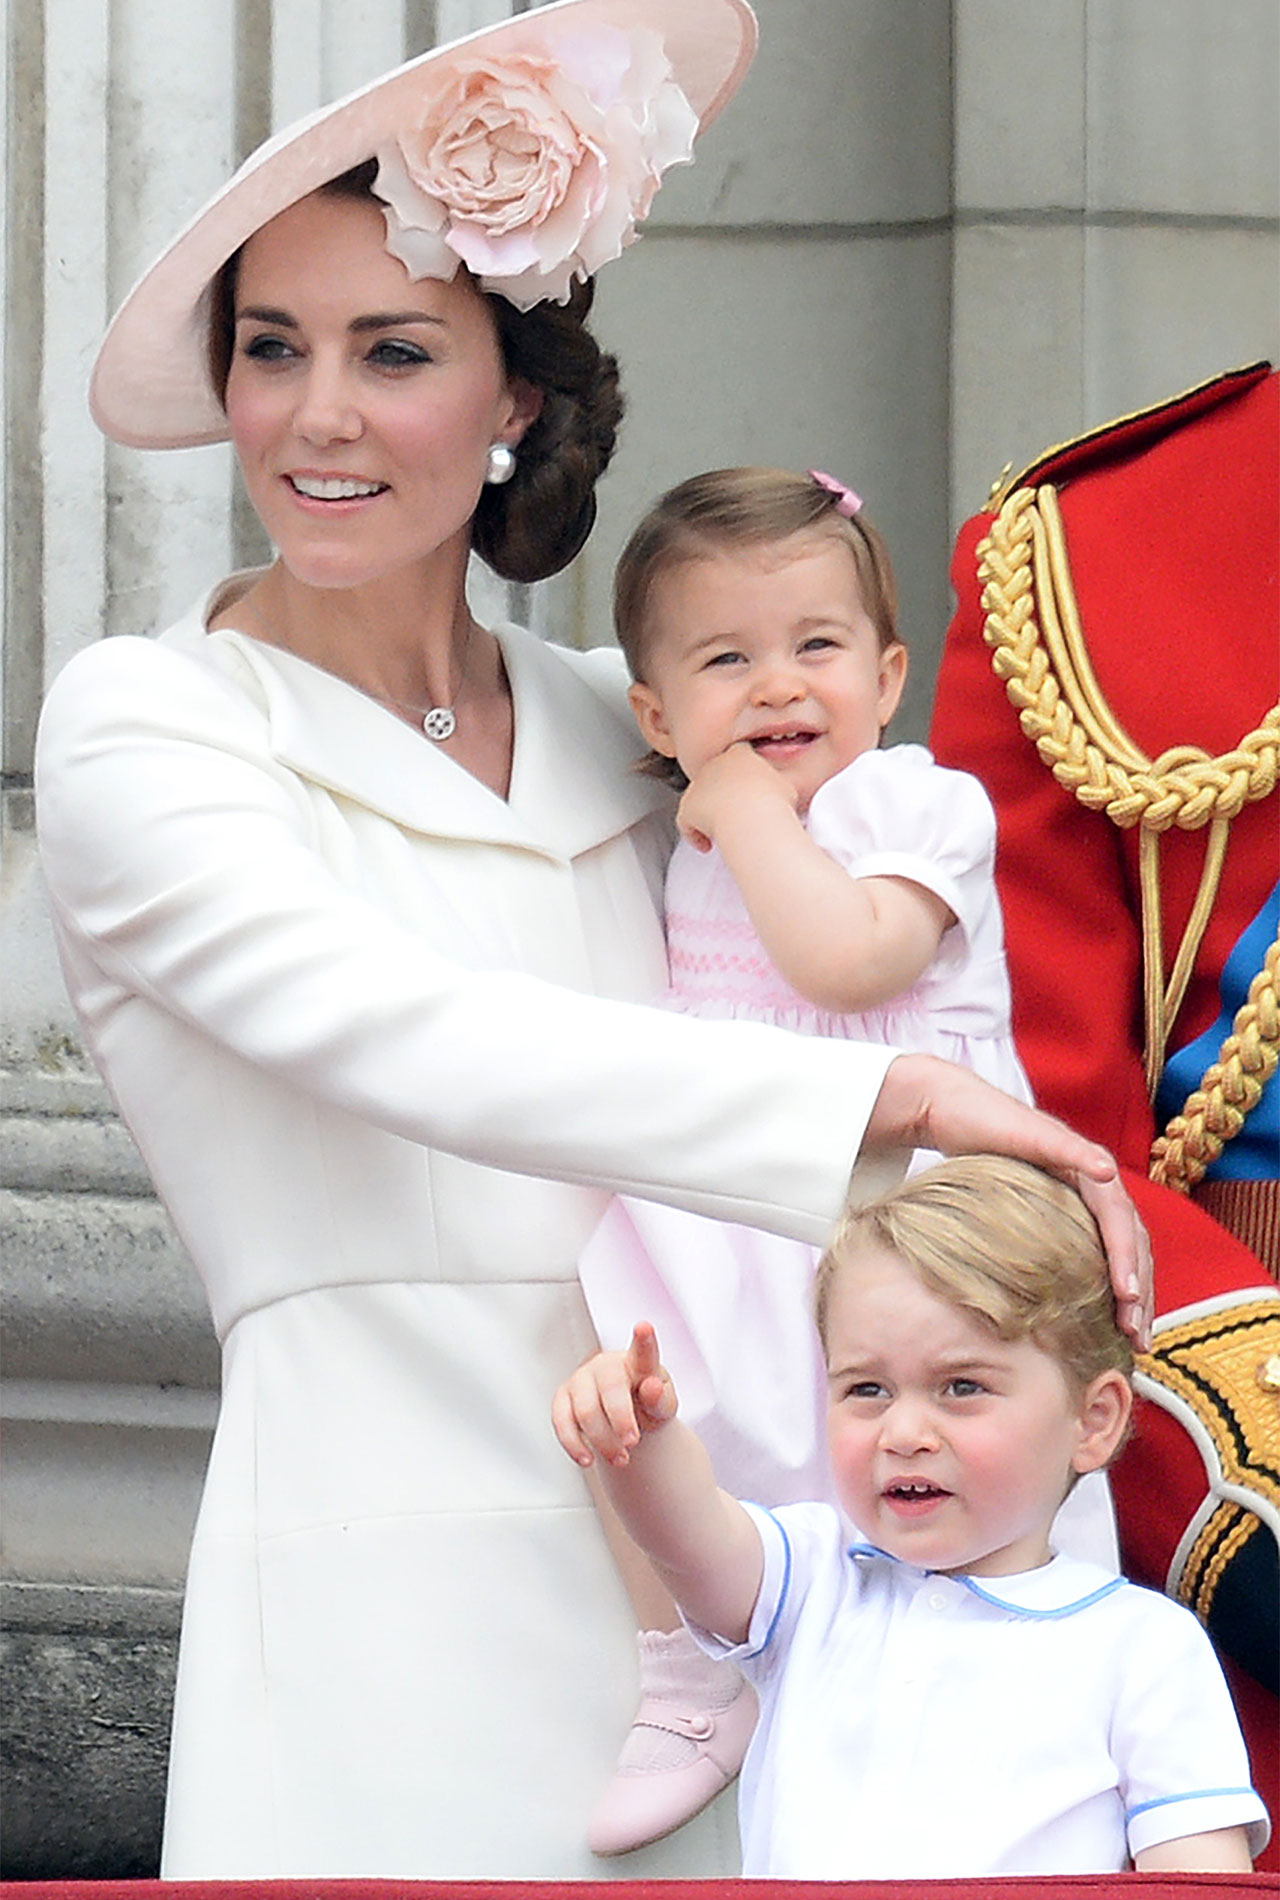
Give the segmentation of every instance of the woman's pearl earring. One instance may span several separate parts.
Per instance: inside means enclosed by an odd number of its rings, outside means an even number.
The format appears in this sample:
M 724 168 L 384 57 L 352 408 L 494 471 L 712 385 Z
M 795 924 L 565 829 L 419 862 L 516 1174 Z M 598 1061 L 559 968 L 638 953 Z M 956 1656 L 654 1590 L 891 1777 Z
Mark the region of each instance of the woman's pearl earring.
M 516 471 L 516 456 L 514 450 L 505 442 L 497 441 L 489 446 L 484 481 L 490 485 L 502 485 L 510 481 Z

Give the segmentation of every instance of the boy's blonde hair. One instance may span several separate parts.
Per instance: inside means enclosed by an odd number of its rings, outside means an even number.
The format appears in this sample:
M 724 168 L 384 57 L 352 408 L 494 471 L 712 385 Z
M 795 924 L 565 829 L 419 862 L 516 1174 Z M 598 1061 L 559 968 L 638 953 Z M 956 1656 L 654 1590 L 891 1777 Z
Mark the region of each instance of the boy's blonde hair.
M 984 1154 L 947 1160 L 913 1177 L 877 1202 L 846 1210 L 819 1265 L 815 1289 L 815 1314 L 825 1353 L 832 1285 L 858 1248 L 869 1244 L 887 1250 L 916 1272 L 929 1291 L 975 1318 L 1005 1342 L 1028 1338 L 1057 1361 L 1074 1389 L 1082 1392 L 1102 1371 L 1117 1370 L 1130 1379 L 1134 1360 L 1129 1340 L 1119 1331 L 1106 1256 L 1094 1220 L 1073 1188 L 1028 1163 Z
M 896 580 L 883 538 L 861 509 L 851 518 L 839 512 L 839 497 L 809 476 L 761 465 L 710 470 L 683 482 L 660 497 L 635 528 L 620 557 L 614 577 L 613 604 L 615 631 L 633 679 L 645 683 L 653 628 L 652 600 L 655 584 L 674 568 L 713 554 L 782 543 L 802 534 L 814 534 L 845 544 L 854 560 L 861 603 L 876 629 L 881 651 L 900 642 Z M 654 752 L 643 768 L 682 787 L 688 782 L 676 761 Z

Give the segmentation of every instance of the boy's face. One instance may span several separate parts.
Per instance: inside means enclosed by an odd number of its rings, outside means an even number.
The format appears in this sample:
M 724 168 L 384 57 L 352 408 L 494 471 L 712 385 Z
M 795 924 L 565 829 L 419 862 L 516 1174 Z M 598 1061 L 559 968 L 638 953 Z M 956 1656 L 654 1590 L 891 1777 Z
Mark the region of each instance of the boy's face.
M 1007 1344 L 968 1314 L 931 1293 L 908 1265 L 886 1250 L 868 1244 L 846 1259 L 833 1282 L 828 1310 L 829 1442 L 836 1488 L 844 1508 L 869 1542 L 922 1569 L 992 1576 L 1017 1573 L 1044 1564 L 1050 1558 L 1049 1527 L 1074 1474 L 1105 1464 L 1119 1432 L 1100 1443 L 1090 1395 L 1074 1393 L 1056 1361 L 1028 1339 Z M 1127 1389 L 1119 1374 L 1102 1374 L 1110 1392 L 1124 1386 L 1123 1415 L 1127 1417 Z

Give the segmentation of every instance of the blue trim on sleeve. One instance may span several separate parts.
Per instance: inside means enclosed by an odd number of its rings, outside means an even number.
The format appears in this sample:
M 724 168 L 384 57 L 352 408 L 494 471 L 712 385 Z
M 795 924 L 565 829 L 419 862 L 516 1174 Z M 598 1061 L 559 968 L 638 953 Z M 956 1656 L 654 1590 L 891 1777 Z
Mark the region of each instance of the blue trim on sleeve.
M 784 1571 L 777 1604 L 767 1632 L 755 1653 L 761 1654 L 772 1640 L 788 1597 L 792 1574 L 792 1547 L 784 1526 L 773 1511 L 765 1510 L 766 1514 L 776 1526 L 783 1543 L 784 1557 Z
M 1198 1790 L 1157 1798 L 1141 1803 L 1126 1811 L 1126 1820 L 1130 1820 L 1147 1811 L 1169 1805 L 1197 1800 L 1230 1797 L 1249 1796 L 1262 1805 L 1254 1789 L 1248 1786 Z
M 1118 1590 L 1127 1586 L 1124 1577 L 1116 1577 L 1088 1595 L 1070 1603 L 1047 1609 L 1037 1609 L 1015 1603 L 981 1588 L 969 1575 L 961 1575 L 957 1578 L 968 1590 L 982 1600 L 1016 1615 L 1035 1620 L 1056 1620 L 1076 1613 L 1094 1605 Z

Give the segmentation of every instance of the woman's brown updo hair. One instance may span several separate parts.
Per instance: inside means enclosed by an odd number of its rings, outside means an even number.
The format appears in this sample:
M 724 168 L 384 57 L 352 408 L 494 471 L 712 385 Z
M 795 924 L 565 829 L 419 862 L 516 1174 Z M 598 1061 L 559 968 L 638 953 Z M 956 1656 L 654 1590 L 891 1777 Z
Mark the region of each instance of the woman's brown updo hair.
M 546 578 L 563 569 L 584 545 L 596 518 L 595 486 L 612 456 L 624 407 L 616 358 L 601 350 L 586 325 L 595 286 L 589 281 L 575 284 L 565 306 L 545 302 L 524 313 L 498 295 L 487 295 L 507 376 L 525 380 L 543 392 L 543 409 L 518 446 L 516 472 L 506 485 L 484 487 L 472 523 L 472 546 L 502 579 L 526 583 Z M 220 400 L 224 400 L 233 349 L 238 251 L 223 267 L 211 287 L 209 370 Z M 366 199 L 382 208 L 372 188 L 378 164 L 372 159 L 320 187 L 321 193 Z

